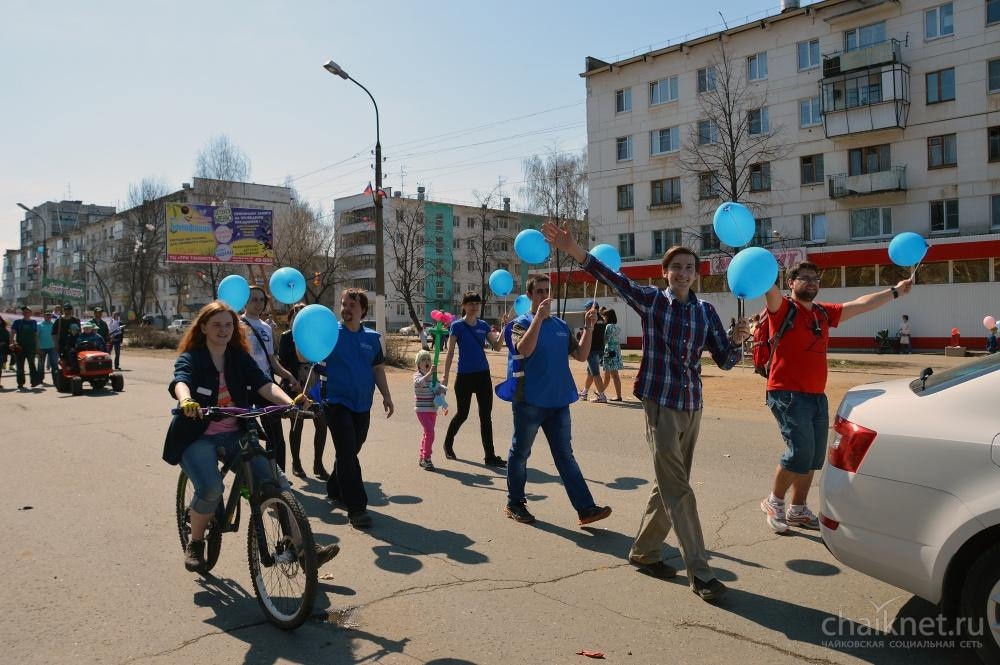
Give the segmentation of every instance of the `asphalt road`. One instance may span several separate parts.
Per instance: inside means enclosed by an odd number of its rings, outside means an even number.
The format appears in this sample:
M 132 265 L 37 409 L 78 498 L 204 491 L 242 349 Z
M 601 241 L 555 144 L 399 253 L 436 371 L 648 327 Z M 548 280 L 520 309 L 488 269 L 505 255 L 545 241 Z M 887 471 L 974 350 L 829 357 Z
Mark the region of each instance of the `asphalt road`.
M 903 616 L 932 617 L 936 609 L 908 594 L 843 567 L 825 550 L 816 531 L 777 537 L 767 529 L 759 508 L 780 450 L 774 424 L 761 403 L 763 383 L 746 370 L 706 371 L 708 398 L 693 475 L 711 563 L 732 591 L 715 606 L 692 595 L 682 574 L 674 581 L 660 581 L 639 574 L 624 560 L 649 491 L 650 465 L 638 403 L 573 405 L 575 452 L 598 503 L 613 505 L 614 515 L 592 528 L 580 528 L 540 435 L 530 462 L 529 505 L 539 522 L 529 527 L 504 518 L 505 478 L 482 465 L 475 408 L 455 445 L 461 460 L 448 462 L 439 451 L 448 418 L 439 418 L 435 474 L 417 468 L 419 426 L 413 414 L 409 372 L 393 371 L 389 378 L 398 413 L 388 421 L 376 414 L 362 458 L 375 523 L 371 531 L 356 531 L 323 501 L 323 482 L 293 479 L 320 543 L 339 542 L 342 554 L 324 569 L 315 617 L 296 632 L 286 633 L 269 626 L 255 602 L 247 568 L 245 531 L 227 535 L 215 575 L 204 578 L 185 572 L 174 522 L 173 501 L 178 470 L 159 459 L 172 401 L 165 390 L 173 362 L 162 355 L 125 353 L 126 392 L 61 396 L 52 388 L 19 394 L 7 373 L 0 396 L 0 445 L 8 471 L 0 488 L 4 590 L 0 597 L 0 662 L 19 663 L 582 663 L 591 661 L 577 651 L 600 651 L 613 663 L 976 663 L 970 654 L 943 646 L 888 646 L 890 627 Z M 512 433 L 509 405 L 497 402 L 494 419 L 498 451 L 504 451 Z M 877 375 L 837 375 L 839 385 L 866 382 Z M 312 469 L 311 424 L 307 424 L 304 466 Z M 671 537 L 664 556 L 678 556 Z

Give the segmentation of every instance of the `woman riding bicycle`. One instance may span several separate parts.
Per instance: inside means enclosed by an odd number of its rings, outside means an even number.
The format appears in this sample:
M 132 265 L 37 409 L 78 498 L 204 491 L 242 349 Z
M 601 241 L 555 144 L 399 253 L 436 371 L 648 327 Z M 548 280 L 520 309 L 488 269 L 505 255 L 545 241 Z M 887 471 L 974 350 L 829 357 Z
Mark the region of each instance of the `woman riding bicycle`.
M 217 448 L 223 447 L 225 463 L 232 463 L 240 452 L 240 438 L 245 422 L 232 417 L 209 421 L 201 418 L 199 408 L 211 406 L 233 406 L 249 408 L 252 391 L 270 402 L 291 405 L 294 401 L 261 371 L 254 360 L 237 314 L 225 303 L 215 301 L 203 307 L 177 347 L 180 352 L 168 390 L 178 401 L 183 414 L 174 416 L 166 437 L 162 458 L 171 465 L 179 464 L 195 486 L 190 509 L 191 538 L 185 553 L 185 567 L 194 573 L 204 568 L 205 532 L 223 495 L 224 487 L 218 464 Z M 250 461 L 255 479 L 264 483 L 272 478 L 270 466 L 264 457 L 256 456 Z M 327 562 L 340 551 L 336 544 L 316 549 L 318 567 Z M 283 489 L 290 487 L 279 469 L 279 481 Z

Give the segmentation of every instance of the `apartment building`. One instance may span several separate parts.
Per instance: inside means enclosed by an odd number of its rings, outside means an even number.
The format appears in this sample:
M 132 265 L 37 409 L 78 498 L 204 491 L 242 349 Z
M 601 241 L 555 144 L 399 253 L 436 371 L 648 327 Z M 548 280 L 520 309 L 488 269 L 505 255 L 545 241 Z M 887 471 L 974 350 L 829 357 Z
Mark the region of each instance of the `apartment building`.
M 586 59 L 590 217 L 598 240 L 619 247 L 629 275 L 659 283 L 658 260 L 674 243 L 694 247 L 703 257 L 698 293 L 718 304 L 727 318 L 735 314 L 735 301 L 727 291 L 724 272 L 733 250 L 722 245 L 712 231 L 712 213 L 722 200 L 719 190 L 739 192 L 738 200 L 751 204 L 758 220 L 754 243 L 772 249 L 783 263 L 809 258 L 824 269 L 823 297 L 838 302 L 892 283 L 909 273 L 889 263 L 886 248 L 894 234 L 911 230 L 926 237 L 931 246 L 910 299 L 851 322 L 835 334 L 834 345 L 869 348 L 876 329 L 896 329 L 901 307 L 910 312 L 919 346 L 940 347 L 952 327 L 981 339 L 983 315 L 1000 311 L 1000 81 L 1000 0 L 823 0 L 805 6 L 786 0 L 780 13 L 616 62 Z M 720 186 L 728 174 L 697 167 L 702 156 L 737 132 L 746 147 L 733 161 L 735 189 Z M 706 104 L 723 84 L 742 91 L 741 104 L 721 116 Z M 567 277 L 570 282 L 587 283 L 579 273 Z

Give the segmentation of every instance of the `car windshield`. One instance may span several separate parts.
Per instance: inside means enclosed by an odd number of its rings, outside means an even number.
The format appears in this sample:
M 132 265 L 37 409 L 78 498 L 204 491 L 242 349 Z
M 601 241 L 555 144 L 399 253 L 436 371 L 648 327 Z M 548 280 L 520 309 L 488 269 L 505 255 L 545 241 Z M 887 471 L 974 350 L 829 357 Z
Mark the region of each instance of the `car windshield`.
M 930 375 L 923 384 L 920 378 L 916 379 L 910 383 L 911 390 L 915 393 L 921 393 L 943 385 L 949 387 L 1000 369 L 1000 353 L 994 353 L 976 359 L 958 366 L 947 369 Z

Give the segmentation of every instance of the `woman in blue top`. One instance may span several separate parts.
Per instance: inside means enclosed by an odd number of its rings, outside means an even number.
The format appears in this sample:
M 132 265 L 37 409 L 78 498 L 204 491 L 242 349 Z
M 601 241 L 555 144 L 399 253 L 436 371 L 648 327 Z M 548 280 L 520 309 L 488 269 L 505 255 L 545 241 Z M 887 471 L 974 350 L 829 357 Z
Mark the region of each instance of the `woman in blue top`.
M 449 459 L 457 459 L 453 447 L 455 437 L 469 415 L 472 394 L 476 395 L 478 405 L 482 443 L 484 451 L 484 463 L 488 466 L 506 468 L 506 461 L 496 455 L 493 442 L 492 417 L 493 387 L 488 363 L 484 350 L 487 344 L 496 351 L 501 347 L 501 335 L 491 331 L 489 324 L 478 318 L 483 298 L 476 292 L 470 290 L 464 294 L 462 304 L 462 317 L 451 324 L 442 384 L 449 385 L 450 372 L 456 344 L 460 349 L 456 381 L 453 387 L 457 402 L 457 412 L 450 423 L 444 442 L 444 454 Z

